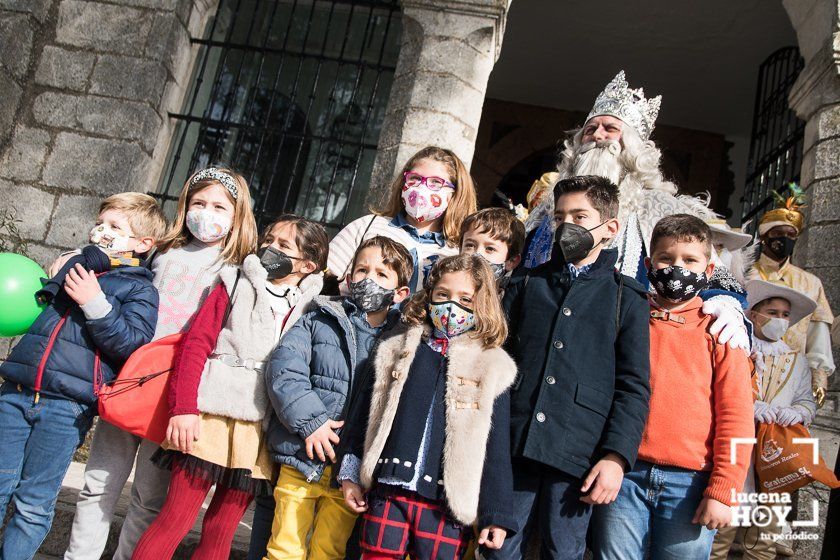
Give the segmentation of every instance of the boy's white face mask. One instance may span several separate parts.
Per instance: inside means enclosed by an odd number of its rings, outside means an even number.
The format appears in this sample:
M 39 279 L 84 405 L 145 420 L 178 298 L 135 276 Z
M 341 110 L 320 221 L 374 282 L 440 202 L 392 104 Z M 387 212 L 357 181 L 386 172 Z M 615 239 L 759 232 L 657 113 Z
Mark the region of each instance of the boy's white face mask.
M 762 335 L 769 340 L 774 342 L 780 340 L 789 329 L 790 323 L 788 319 L 781 318 L 769 317 L 760 314 L 756 314 L 766 321 L 762 324 L 758 324 L 758 327 Z
M 122 253 L 127 253 L 133 251 L 131 240 L 135 237 L 121 234 L 113 229 L 108 225 L 103 223 L 96 226 L 90 231 L 89 238 L 90 243 L 97 246 L 110 255 Z

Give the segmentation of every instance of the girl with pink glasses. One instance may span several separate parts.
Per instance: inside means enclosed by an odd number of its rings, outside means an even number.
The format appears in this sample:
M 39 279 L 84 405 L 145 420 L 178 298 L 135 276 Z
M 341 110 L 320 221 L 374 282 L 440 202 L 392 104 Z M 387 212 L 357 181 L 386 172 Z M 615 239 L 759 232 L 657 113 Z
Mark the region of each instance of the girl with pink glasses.
M 393 239 L 406 247 L 413 256 L 414 270 L 409 286 L 412 293 L 423 287 L 425 277 L 434 262 L 440 258 L 458 253 L 461 223 L 470 214 L 477 210 L 477 198 L 473 181 L 463 162 L 450 150 L 431 146 L 422 149 L 409 159 L 392 183 L 390 198 L 384 206 L 350 223 L 330 242 L 328 269 L 340 279 L 345 276 L 357 247 L 365 240 L 378 235 Z M 346 286 L 342 282 L 341 291 L 346 291 Z

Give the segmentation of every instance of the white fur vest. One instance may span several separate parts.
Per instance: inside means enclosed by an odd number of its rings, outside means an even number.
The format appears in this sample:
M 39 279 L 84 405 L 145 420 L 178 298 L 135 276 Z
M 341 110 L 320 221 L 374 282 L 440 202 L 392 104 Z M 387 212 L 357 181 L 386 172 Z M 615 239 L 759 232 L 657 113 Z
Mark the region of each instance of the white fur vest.
M 443 481 L 449 509 L 460 523 L 471 524 L 477 519 L 480 487 L 495 399 L 513 384 L 516 374 L 516 365 L 502 348 L 485 349 L 481 342 L 464 334 L 452 340 L 448 349 L 445 409 L 446 421 L 443 457 Z M 431 330 L 427 327 L 416 325 L 400 328 L 379 344 L 375 359 L 375 378 L 361 471 L 361 483 L 367 488 L 372 487 L 374 472 L 391 430 L 405 383 L 423 334 Z
M 269 399 L 265 388 L 263 371 L 278 341 L 275 337 L 276 319 L 270 305 L 271 294 L 266 289 L 267 272 L 256 255 L 248 255 L 241 266 L 241 276 L 235 288 L 237 269 L 225 269 L 219 275 L 232 301 L 229 317 L 218 336 L 213 354 L 229 358 L 234 357 L 244 361 L 247 365 L 238 366 L 225 363 L 219 358 L 209 357 L 205 365 L 198 389 L 198 409 L 203 412 L 240 420 L 255 422 L 264 420 L 269 406 Z M 302 293 L 300 299 L 292 309 L 282 328 L 283 335 L 295 323 L 309 303 L 320 291 L 323 285 L 322 274 L 313 274 L 304 278 L 299 286 Z M 263 364 L 260 368 L 250 367 L 254 362 Z

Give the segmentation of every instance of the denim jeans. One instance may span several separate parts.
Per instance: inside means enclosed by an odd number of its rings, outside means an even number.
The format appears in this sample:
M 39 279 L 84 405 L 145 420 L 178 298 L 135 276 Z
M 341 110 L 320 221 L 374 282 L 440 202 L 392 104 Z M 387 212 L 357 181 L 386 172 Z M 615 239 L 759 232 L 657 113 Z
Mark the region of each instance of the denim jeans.
M 545 560 L 579 560 L 583 558 L 586 546 L 586 535 L 593 507 L 580 501 L 582 480 L 545 465 L 525 459 L 514 458 L 513 463 L 514 490 L 513 513 L 521 522 L 516 533 L 507 537 L 502 548 L 494 551 L 482 549 L 482 555 L 489 560 L 521 560 L 524 556 L 533 530 L 538 527 L 540 538 L 540 559 Z
M 267 555 L 267 545 L 271 535 L 272 526 L 276 504 L 273 495 L 257 496 L 254 501 L 255 506 L 247 560 L 261 560 Z
M 633 470 L 626 474 L 616 501 L 609 505 L 596 507 L 592 522 L 594 559 L 599 560 L 631 560 L 647 558 L 654 560 L 708 560 L 715 532 L 692 522 L 709 480 L 709 473 L 672 467 L 662 467 L 638 460 Z
M 32 558 L 49 531 L 53 518 L 55 502 L 75 451 L 82 444 L 96 413 L 96 407 L 69 400 L 40 395 L 36 404 L 36 394 L 27 388 L 5 381 L 0 389 L 0 512 L 5 512 L 11 498 L 15 511 L 5 527 L 3 544 L 0 550 L 0 560 L 20 560 Z

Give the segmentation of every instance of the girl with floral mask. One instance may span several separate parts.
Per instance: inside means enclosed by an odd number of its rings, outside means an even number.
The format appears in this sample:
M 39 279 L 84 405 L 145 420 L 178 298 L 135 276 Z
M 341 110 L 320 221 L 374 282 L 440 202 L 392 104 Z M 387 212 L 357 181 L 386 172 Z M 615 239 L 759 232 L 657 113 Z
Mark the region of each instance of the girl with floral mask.
M 257 234 L 247 183 L 241 175 L 226 167 L 199 169 L 187 179 L 178 198 L 175 218 L 168 231 L 157 243 L 156 252 L 146 260 L 153 273 L 153 282 L 159 293 L 159 308 L 154 340 L 185 331 L 224 271 L 233 271 L 256 248 Z M 169 471 L 157 467 L 149 459 L 159 447 L 103 422 L 98 425 L 85 478 L 84 492 L 77 506 L 68 553 L 71 558 L 104 549 L 113 512 L 135 462 L 136 466 L 131 503 L 127 515 L 133 522 L 124 525 L 116 556 L 129 557 L 151 519 L 149 512 L 161 509 L 169 481 Z M 91 242 L 118 252 L 136 241 L 115 236 L 113 224 L 103 222 L 91 232 Z
M 404 307 L 402 325 L 384 337 L 377 350 L 373 385 L 366 397 L 369 403 L 358 417 L 348 419 L 347 448 L 339 476 L 348 507 L 363 515 L 362 558 L 386 555 L 400 558 L 406 554 L 406 542 L 412 542 L 411 556 L 420 560 L 432 558 L 441 537 L 455 544 L 451 559 L 458 560 L 462 555 L 477 523 L 479 547 L 500 549 L 508 531 L 518 525 L 510 506 L 512 499 L 512 478 L 509 441 L 509 392 L 516 375 L 516 366 L 501 346 L 507 334 L 507 326 L 496 292 L 496 284 L 490 268 L 482 258 L 471 254 L 442 258 L 431 271 L 427 287 L 413 296 Z M 396 522 L 410 534 L 410 539 L 394 539 L 379 521 L 386 511 L 389 522 Z M 434 539 L 416 528 L 423 526 L 443 527 L 444 534 Z
M 426 147 L 410 157 L 390 185 L 390 194 L 387 202 L 372 213 L 348 224 L 331 242 L 328 269 L 341 279 L 347 275 L 352 257 L 362 241 L 378 235 L 388 237 L 402 244 L 413 255 L 414 267 L 409 286 L 413 293 L 424 285 L 424 279 L 433 263 L 441 257 L 457 254 L 460 241 L 461 224 L 466 217 L 477 210 L 477 201 L 474 183 L 464 164 L 452 151 L 437 147 Z M 342 294 L 347 294 L 346 285 L 342 283 Z

